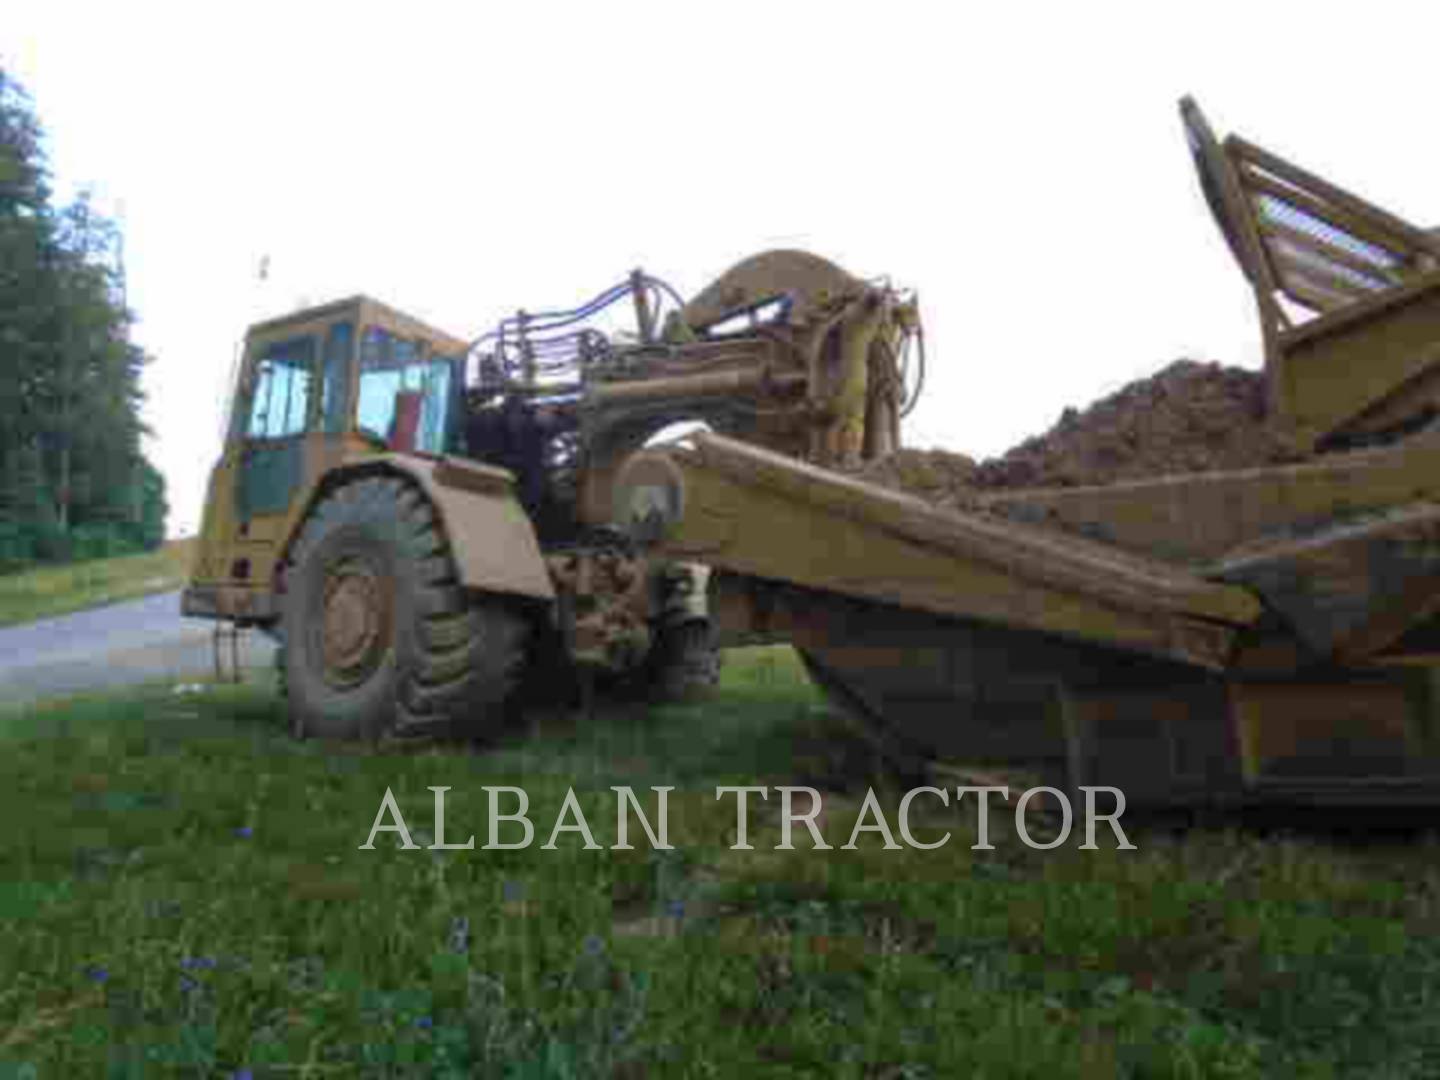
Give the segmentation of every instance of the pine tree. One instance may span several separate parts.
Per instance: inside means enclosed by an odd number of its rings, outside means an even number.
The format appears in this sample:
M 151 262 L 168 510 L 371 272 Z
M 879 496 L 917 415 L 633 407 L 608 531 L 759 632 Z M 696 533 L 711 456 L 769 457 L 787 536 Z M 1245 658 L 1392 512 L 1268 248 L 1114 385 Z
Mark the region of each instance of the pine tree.
M 130 340 L 131 315 L 124 307 L 123 284 L 115 267 L 119 233 L 83 196 L 60 210 L 53 206 L 39 123 L 26 93 L 0 69 L 0 563 L 103 554 L 159 542 L 163 536 L 164 482 L 141 454 L 140 375 L 146 356 Z

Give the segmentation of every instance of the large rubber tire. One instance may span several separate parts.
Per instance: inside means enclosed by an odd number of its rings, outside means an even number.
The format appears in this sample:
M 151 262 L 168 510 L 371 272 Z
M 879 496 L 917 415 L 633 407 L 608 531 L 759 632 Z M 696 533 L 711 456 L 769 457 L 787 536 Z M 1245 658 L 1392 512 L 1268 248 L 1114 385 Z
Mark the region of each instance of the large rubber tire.
M 665 628 L 661 631 L 648 659 L 646 680 L 648 696 L 654 701 L 667 702 L 692 700 L 710 694 L 718 685 L 722 663 L 722 655 L 714 628 L 708 620 L 692 619 Z
M 330 493 L 312 512 L 294 547 L 287 574 L 283 656 L 292 732 L 298 737 L 375 738 L 424 732 L 478 734 L 494 727 L 522 672 L 529 622 L 501 597 L 470 594 L 459 584 L 450 550 L 431 504 L 415 486 L 391 475 L 357 479 Z

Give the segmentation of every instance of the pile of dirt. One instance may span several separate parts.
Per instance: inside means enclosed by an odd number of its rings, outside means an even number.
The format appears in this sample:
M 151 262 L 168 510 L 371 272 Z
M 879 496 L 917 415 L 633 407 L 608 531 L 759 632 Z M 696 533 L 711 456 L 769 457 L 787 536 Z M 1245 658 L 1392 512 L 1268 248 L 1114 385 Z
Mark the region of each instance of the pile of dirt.
M 861 479 L 918 496 L 932 503 L 949 508 L 966 507 L 974 502 L 978 465 L 975 460 L 965 455 L 942 450 L 921 450 L 905 448 L 863 466 L 857 474 Z
M 1260 373 L 1190 360 L 1179 360 L 1149 378 L 1135 381 L 1082 411 L 1068 408 L 1049 431 L 1025 441 L 1001 456 L 978 463 L 967 456 L 940 451 L 904 450 L 864 467 L 861 474 L 865 479 L 916 494 L 942 505 L 965 506 L 984 490 L 1106 484 L 1129 479 L 1281 464 L 1302 458 L 1291 440 L 1266 420 L 1265 379 Z

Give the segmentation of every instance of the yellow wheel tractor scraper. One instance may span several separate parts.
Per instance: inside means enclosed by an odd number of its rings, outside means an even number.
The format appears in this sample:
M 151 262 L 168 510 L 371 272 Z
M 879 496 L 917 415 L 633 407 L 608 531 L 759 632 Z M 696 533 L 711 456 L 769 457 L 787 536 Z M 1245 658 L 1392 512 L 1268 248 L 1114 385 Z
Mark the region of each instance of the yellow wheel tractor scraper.
M 855 468 L 899 449 L 900 423 L 923 385 L 924 343 L 915 297 L 797 250 L 747 258 L 688 301 L 642 271 L 575 310 L 516 314 L 473 343 L 442 333 L 362 296 L 251 327 L 223 456 L 213 472 L 187 612 L 275 634 L 295 732 L 364 738 L 434 729 L 485 731 L 534 671 L 600 674 L 673 697 L 713 684 L 724 643 L 790 641 L 822 690 L 901 762 L 947 759 L 1072 791 L 1087 784 L 1120 786 L 1132 806 L 1259 801 L 1429 803 L 1440 801 L 1440 742 L 1431 670 L 1440 655 L 1440 251 L 1433 235 L 1234 135 L 1220 143 L 1189 98 L 1180 110 L 1205 197 L 1255 294 L 1265 336 L 1269 416 L 1302 450 L 1298 464 L 1147 478 L 1100 486 L 983 492 L 962 512 L 855 479 Z M 634 333 L 604 334 L 619 304 L 634 310 Z

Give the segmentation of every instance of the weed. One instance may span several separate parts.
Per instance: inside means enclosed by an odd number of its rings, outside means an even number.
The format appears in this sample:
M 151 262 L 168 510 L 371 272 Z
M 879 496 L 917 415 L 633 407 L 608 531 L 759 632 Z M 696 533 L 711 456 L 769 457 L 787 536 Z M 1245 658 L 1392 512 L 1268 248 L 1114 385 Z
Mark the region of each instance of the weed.
M 1205 1077 L 1433 1076 L 1439 1072 L 1440 876 L 1429 844 L 1345 849 L 1314 840 L 1195 830 L 1177 842 L 1136 830 L 1137 851 L 1035 851 L 999 836 L 995 851 L 972 851 L 963 817 L 950 844 L 934 850 L 773 851 L 773 806 L 752 825 L 753 851 L 731 851 L 734 805 L 715 802 L 714 785 L 795 783 L 798 768 L 826 777 L 817 761 L 855 762 L 787 650 L 737 652 L 715 701 L 674 709 L 601 708 L 590 723 L 506 738 L 484 750 L 367 753 L 353 747 L 291 742 L 269 686 L 211 687 L 180 697 L 163 687 L 12 709 L 0 716 L 1 880 L 0 1075 L 587 1077 L 694 1075 Z M 610 785 L 672 784 L 671 851 L 543 849 L 484 851 L 481 784 L 524 786 L 541 834 L 572 786 L 603 844 L 614 818 Z M 446 835 L 478 832 L 476 851 L 400 851 L 392 840 L 360 852 L 385 788 L 422 832 L 436 785 L 450 785 Z M 868 778 L 831 766 L 832 820 L 846 833 Z

